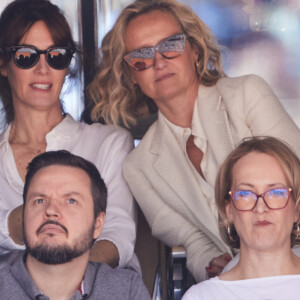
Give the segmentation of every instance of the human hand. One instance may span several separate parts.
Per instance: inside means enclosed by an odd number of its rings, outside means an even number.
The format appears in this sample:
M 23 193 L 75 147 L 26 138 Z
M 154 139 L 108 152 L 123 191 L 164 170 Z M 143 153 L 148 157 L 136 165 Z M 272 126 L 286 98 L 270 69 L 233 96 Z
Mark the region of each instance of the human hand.
M 224 253 L 219 256 L 214 258 L 209 262 L 209 266 L 208 266 L 205 268 L 209 278 L 211 278 L 220 275 L 223 269 L 228 263 L 232 258 L 229 253 Z
M 17 244 L 22 245 L 24 244 L 23 237 L 23 205 L 22 205 L 13 209 L 8 217 L 8 226 L 9 234 L 12 240 Z
M 107 240 L 100 240 L 95 242 L 91 249 L 89 256 L 89 260 L 95 262 L 103 262 L 107 264 L 111 267 L 114 268 L 118 266 L 119 262 L 119 253 L 117 248 L 114 243 Z

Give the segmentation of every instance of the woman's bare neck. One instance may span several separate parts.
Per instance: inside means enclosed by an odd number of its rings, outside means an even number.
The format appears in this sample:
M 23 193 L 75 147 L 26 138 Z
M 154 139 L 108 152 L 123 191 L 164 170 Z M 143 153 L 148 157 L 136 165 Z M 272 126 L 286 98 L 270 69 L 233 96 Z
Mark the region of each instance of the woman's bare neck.
M 288 275 L 293 275 L 300 274 L 300 258 L 295 255 L 290 249 L 280 251 L 271 251 L 251 253 L 251 252 L 246 254 L 241 252 L 240 260 L 237 265 L 233 269 L 222 275 L 220 275 L 220 280 L 240 280 L 266 277 Z

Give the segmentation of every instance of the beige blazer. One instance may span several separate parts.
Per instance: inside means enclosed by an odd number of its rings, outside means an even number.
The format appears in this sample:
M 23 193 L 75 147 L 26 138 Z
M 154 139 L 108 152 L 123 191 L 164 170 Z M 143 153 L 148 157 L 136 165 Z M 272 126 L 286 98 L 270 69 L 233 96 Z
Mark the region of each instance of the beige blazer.
M 205 280 L 206 276 L 205 268 L 212 258 L 230 250 L 223 241 L 220 236 L 216 220 L 213 216 L 203 193 L 183 152 L 166 123 L 160 118 L 151 126 L 138 146 L 129 155 L 125 161 L 123 170 L 124 176 L 149 223 L 153 234 L 169 246 L 182 245 L 187 249 L 187 265 L 197 281 Z M 203 130 L 216 159 L 218 167 L 226 157 L 243 138 L 258 135 L 271 135 L 284 140 L 289 143 L 300 156 L 300 132 L 298 128 L 285 111 L 268 85 L 260 78 L 254 75 L 250 75 L 237 78 L 222 78 L 212 87 L 199 86 L 197 101 L 199 116 Z

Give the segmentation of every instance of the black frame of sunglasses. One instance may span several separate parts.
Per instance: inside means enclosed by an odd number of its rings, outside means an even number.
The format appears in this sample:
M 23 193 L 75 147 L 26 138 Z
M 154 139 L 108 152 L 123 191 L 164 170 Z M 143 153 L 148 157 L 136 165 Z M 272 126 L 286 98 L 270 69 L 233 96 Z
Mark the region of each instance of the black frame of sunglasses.
M 7 53 L 12 56 L 12 58 L 16 66 L 22 69 L 29 69 L 35 66 L 39 60 L 41 54 L 45 54 L 46 62 L 47 60 L 48 65 L 54 69 L 58 70 L 62 70 L 67 68 L 70 64 L 74 54 L 76 50 L 70 47 L 66 47 L 52 46 L 48 48 L 45 50 L 40 50 L 34 46 L 30 45 L 19 45 L 17 46 L 13 46 L 4 48 L 4 52 L 2 49 L 1 53 Z M 15 55 L 18 50 L 23 48 L 27 48 L 31 49 L 35 51 L 37 55 L 37 59 L 30 66 L 26 67 L 20 66 Z M 70 57 L 68 59 L 66 63 L 66 64 L 61 67 L 58 67 L 52 64 L 50 59 L 49 61 L 49 58 L 48 60 L 49 52 L 54 50 L 57 49 L 62 49 L 67 50 L 66 55 Z
M 155 64 L 155 52 L 158 51 L 164 58 L 168 59 L 172 59 L 177 57 L 183 54 L 185 50 L 186 43 L 187 37 L 185 33 L 180 33 L 173 35 L 166 38 L 161 41 L 156 45 L 151 47 L 143 47 L 130 52 L 124 55 L 123 58 L 125 60 L 129 67 L 130 67 L 136 71 L 143 71 L 151 67 Z M 147 68 L 142 69 L 138 69 L 133 66 L 129 63 L 131 55 L 136 52 L 141 50 L 144 49 L 154 49 L 154 51 L 153 64 L 146 67 Z M 181 38 L 184 42 L 184 48 L 182 52 L 178 52 L 178 55 L 172 57 L 168 57 L 163 54 L 163 53 L 159 51 L 159 46 L 166 41 L 176 37 L 181 37 Z

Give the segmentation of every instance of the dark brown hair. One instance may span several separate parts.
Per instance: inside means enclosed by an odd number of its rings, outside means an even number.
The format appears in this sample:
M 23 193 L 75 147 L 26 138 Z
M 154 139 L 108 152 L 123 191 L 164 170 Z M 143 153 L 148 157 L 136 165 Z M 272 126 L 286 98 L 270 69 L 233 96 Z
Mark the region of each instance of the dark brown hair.
M 0 18 L 0 49 L 6 47 L 18 45 L 20 41 L 23 37 L 37 21 L 43 21 L 46 25 L 52 36 L 55 46 L 71 47 L 75 50 L 78 50 L 76 44 L 73 39 L 69 25 L 62 12 L 58 7 L 47 0 L 15 0 L 6 7 L 3 11 Z M 7 123 L 11 123 L 14 118 L 14 114 L 12 100 L 12 92 L 7 77 L 0 75 L 0 95 L 4 108 Z M 10 55 L 6 55 L 0 52 L 0 69 L 5 66 L 10 60 Z M 76 76 L 79 67 L 77 63 L 74 68 L 68 70 L 70 76 Z
M 27 174 L 25 180 L 23 194 L 24 208 L 25 206 L 27 193 L 33 178 L 37 173 L 40 170 L 47 167 L 55 165 L 62 166 L 66 166 L 80 169 L 84 171 L 89 177 L 90 181 L 90 187 L 94 205 L 94 218 L 96 219 L 100 213 L 106 211 L 107 201 L 107 191 L 106 186 L 98 170 L 94 164 L 79 156 L 77 156 L 65 150 L 60 150 L 58 151 L 51 151 L 45 152 L 35 157 L 29 164 L 27 168 Z

